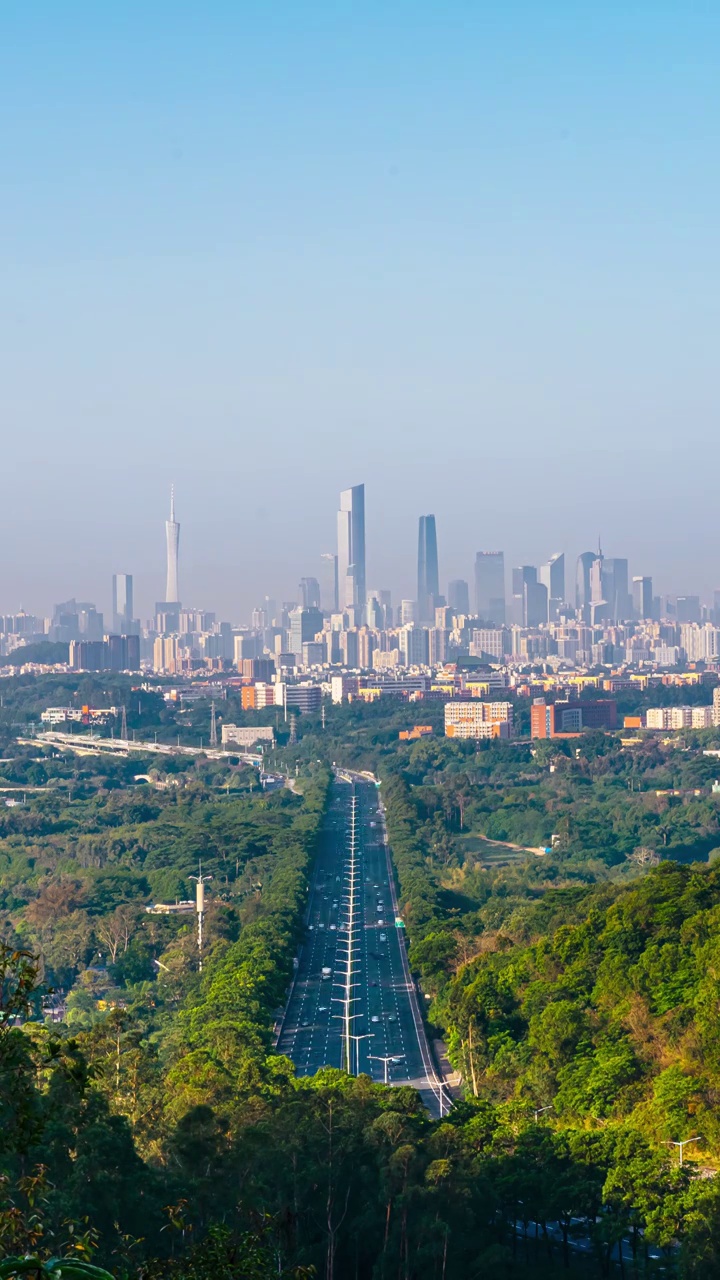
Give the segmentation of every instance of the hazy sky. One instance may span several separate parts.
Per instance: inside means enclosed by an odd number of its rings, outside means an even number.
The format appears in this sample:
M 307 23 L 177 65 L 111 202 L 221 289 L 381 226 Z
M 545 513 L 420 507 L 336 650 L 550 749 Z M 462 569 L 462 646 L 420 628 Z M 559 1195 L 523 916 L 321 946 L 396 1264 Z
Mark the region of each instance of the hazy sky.
M 540 561 L 559 548 L 573 557 L 601 535 L 607 555 L 629 555 L 632 572 L 652 572 L 658 591 L 709 591 L 720 584 L 717 541 L 720 268 L 720 8 L 713 2 L 533 0 L 347 0 L 210 0 L 4 0 L 0 9 L 0 341 L 2 422 L 0 610 L 38 610 L 72 594 L 108 607 L 112 571 L 132 571 L 141 615 L 164 593 L 164 526 L 171 480 L 177 485 L 182 598 L 239 622 L 264 592 L 293 599 L 300 574 L 318 573 L 320 553 L 333 548 L 338 490 L 364 480 L 367 486 L 368 584 L 414 595 L 417 516 L 437 514 L 442 579 L 470 576 L 475 549 L 503 547 L 508 563 Z

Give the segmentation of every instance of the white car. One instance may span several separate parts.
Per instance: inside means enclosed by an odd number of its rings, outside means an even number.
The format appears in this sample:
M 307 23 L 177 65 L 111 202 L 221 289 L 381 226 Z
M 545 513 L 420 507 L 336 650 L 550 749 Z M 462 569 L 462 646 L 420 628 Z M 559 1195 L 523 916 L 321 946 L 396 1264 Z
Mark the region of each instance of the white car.
M 387 936 L 384 932 L 379 935 L 379 940 L 384 943 L 387 939 Z
M 335 924 L 330 924 L 329 928 L 331 932 L 332 931 L 336 931 L 337 927 Z
M 371 1023 L 375 1024 L 379 1023 L 380 1019 L 377 1015 L 373 1015 L 371 1018 Z

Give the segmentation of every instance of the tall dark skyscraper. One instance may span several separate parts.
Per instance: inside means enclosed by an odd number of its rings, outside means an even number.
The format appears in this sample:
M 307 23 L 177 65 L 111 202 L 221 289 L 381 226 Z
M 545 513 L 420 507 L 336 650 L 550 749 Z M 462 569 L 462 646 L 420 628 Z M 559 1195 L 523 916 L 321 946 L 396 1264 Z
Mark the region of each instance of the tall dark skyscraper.
M 439 579 L 436 523 L 434 514 L 419 517 L 418 550 L 418 578 L 417 599 L 420 622 L 434 622 L 434 610 L 439 598 Z
M 364 610 L 366 602 L 365 519 L 364 485 L 360 484 L 341 492 L 337 521 L 338 535 L 338 572 L 339 606 L 342 610 L 354 607 L 359 610 Z
M 477 614 L 484 620 L 498 626 L 504 625 L 506 617 L 504 552 L 478 552 L 476 556 L 475 569 L 475 601 Z

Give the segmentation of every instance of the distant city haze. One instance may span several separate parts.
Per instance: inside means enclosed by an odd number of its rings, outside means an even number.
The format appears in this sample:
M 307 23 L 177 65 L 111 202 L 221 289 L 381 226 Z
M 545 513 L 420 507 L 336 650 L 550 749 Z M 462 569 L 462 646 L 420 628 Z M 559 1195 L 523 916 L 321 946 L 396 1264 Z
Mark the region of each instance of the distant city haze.
M 111 617 L 113 575 L 132 574 L 136 616 L 147 618 L 166 593 L 166 527 L 171 483 L 180 530 L 178 594 L 183 602 L 242 623 L 264 595 L 295 601 L 301 577 L 321 577 L 323 553 L 337 551 L 338 495 L 363 483 L 367 589 L 392 589 L 394 604 L 418 595 L 418 518 L 435 514 L 441 593 L 453 578 L 473 583 L 476 551 L 502 549 L 506 568 L 543 564 L 563 550 L 571 577 L 578 553 L 602 546 L 607 557 L 628 557 L 630 575 L 652 575 L 655 592 L 711 595 L 720 584 L 716 530 L 716 485 L 720 448 L 717 364 L 720 104 L 716 93 L 720 12 L 615 2 L 591 12 L 553 4 L 373 6 L 350 13 L 326 3 L 283 7 L 281 18 L 259 5 L 172 6 L 162 0 L 148 8 L 5 5 L 0 19 L 0 96 L 6 133 L 0 213 L 2 453 L 0 610 L 49 614 L 56 600 L 92 600 Z

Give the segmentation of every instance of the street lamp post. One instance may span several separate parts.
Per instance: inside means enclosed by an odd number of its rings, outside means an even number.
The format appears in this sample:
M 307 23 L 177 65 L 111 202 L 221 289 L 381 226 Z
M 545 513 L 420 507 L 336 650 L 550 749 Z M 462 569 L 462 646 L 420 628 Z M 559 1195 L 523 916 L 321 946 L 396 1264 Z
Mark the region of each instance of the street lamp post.
M 534 1117 L 535 1123 L 539 1123 L 539 1116 L 546 1111 L 553 1109 L 553 1104 L 548 1104 L 548 1105 L 534 1109 Z
M 360 1075 L 359 1066 L 359 1041 L 360 1041 L 366 1038 L 374 1038 L 374 1033 L 364 1033 L 355 1035 L 351 1034 L 350 1039 L 355 1045 L 355 1063 L 356 1067 L 355 1074 Z
M 376 1060 L 381 1061 L 384 1065 L 384 1084 L 389 1085 L 389 1065 L 397 1059 L 402 1059 L 405 1055 L 394 1054 L 385 1056 L 381 1055 L 367 1055 L 372 1060 Z
M 702 1140 L 701 1136 L 695 1136 L 682 1141 L 675 1141 L 669 1140 L 667 1145 L 673 1145 L 679 1149 L 679 1163 L 682 1168 L 684 1160 L 684 1148 L 688 1145 Z

